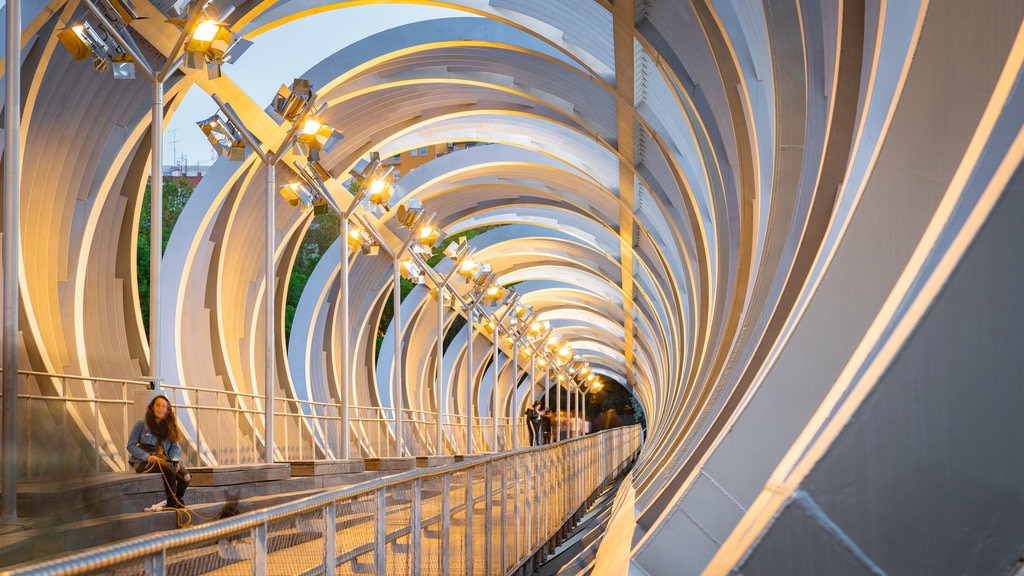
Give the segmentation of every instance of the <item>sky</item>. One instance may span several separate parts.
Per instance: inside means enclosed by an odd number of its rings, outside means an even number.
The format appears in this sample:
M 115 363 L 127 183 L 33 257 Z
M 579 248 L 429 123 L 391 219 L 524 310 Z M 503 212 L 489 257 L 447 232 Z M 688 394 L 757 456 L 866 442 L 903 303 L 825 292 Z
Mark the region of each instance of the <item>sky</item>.
M 322 13 L 283 25 L 252 39 L 253 45 L 234 63 L 223 66 L 222 71 L 258 103 L 268 104 L 281 84 L 289 85 L 293 78 L 299 77 L 322 59 L 355 42 L 383 30 L 411 22 L 437 18 L 471 15 L 464 12 L 434 6 L 389 4 L 373 6 L 355 6 Z M 201 88 L 194 87 L 185 97 L 170 121 L 164 135 L 163 164 L 168 165 L 211 165 L 216 158 L 214 151 L 195 122 L 210 117 L 219 108 Z

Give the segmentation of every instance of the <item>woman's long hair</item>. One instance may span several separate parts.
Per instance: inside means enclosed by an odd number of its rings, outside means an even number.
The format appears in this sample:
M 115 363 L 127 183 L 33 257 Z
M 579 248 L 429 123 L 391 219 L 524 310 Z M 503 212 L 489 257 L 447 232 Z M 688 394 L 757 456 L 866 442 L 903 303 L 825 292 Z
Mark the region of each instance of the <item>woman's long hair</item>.
M 173 442 L 178 442 L 180 439 L 180 433 L 175 415 L 169 399 L 163 395 L 158 395 L 151 400 L 147 407 L 145 417 L 145 421 L 151 432 L 159 438 Z M 164 419 L 158 422 L 153 409 L 155 402 L 161 398 L 168 404 L 168 410 Z

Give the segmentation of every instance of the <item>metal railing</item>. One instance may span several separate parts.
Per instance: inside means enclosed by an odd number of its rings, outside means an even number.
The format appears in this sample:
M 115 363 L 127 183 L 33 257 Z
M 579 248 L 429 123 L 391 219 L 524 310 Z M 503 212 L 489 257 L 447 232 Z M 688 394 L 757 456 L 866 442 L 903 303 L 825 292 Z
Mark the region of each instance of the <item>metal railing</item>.
M 49 561 L 17 568 L 9 574 L 91 574 L 96 572 L 123 574 L 347 574 L 352 573 L 395 574 L 508 574 L 542 548 L 603 483 L 617 476 L 636 455 L 641 443 L 640 427 L 632 426 L 599 432 L 556 444 L 474 459 L 444 468 L 408 472 L 185 530 L 151 535 Z
M 134 406 L 136 393 L 149 391 L 149 382 L 26 371 L 19 371 L 18 419 L 19 467 L 19 477 L 41 477 L 72 471 L 76 473 L 126 470 L 128 433 L 141 411 Z M 168 396 L 186 432 L 182 447 L 188 463 L 204 466 L 249 464 L 263 462 L 263 395 L 213 389 L 165 385 L 158 391 Z M 280 398 L 274 404 L 275 460 L 282 461 L 337 460 L 342 455 L 342 408 L 336 404 Z M 442 450 L 437 452 L 437 414 L 407 409 L 403 411 L 406 455 L 421 456 L 466 454 L 466 416 L 442 413 Z M 350 407 L 350 453 L 358 457 L 396 457 L 393 408 L 354 406 Z M 525 418 L 498 418 L 498 439 L 494 447 L 494 418 L 474 417 L 473 454 L 503 451 L 529 444 Z M 78 450 L 52 450 L 55 445 L 66 446 L 69 428 L 82 432 Z M 514 427 L 518 441 L 511 440 Z

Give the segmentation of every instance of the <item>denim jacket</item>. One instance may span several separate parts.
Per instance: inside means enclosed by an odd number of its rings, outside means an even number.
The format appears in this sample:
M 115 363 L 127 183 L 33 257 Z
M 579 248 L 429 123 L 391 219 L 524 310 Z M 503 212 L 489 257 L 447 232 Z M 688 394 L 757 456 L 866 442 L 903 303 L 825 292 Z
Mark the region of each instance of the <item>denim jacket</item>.
M 145 423 L 144 419 L 140 419 L 133 427 L 128 437 L 128 442 L 127 447 L 129 454 L 129 463 L 146 462 L 148 459 L 149 453 L 136 444 L 143 444 L 157 446 L 157 437 L 153 434 Z M 180 449 L 178 443 L 167 440 L 163 440 L 163 445 L 164 451 L 168 459 L 177 461 L 180 460 Z

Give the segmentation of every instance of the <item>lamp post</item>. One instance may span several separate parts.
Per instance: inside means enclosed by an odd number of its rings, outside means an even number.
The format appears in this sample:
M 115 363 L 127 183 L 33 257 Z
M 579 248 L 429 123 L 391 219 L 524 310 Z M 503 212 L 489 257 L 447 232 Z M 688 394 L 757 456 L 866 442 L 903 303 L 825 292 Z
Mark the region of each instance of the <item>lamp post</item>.
M 477 308 L 486 297 L 487 288 L 492 280 L 492 274 L 487 270 L 471 274 L 476 279 L 486 278 L 481 282 L 477 282 L 477 287 L 481 292 L 473 298 L 467 308 L 467 367 L 466 380 L 467 442 L 467 454 L 473 454 L 473 424 L 472 403 L 473 381 L 473 343 L 474 317 L 477 312 Z M 475 265 L 479 269 L 483 267 Z
M 3 261 L 4 268 L 3 293 L 3 312 L 4 316 L 3 341 L 2 469 L 0 469 L 0 524 L 17 525 L 17 428 L 18 312 L 19 308 L 18 277 L 20 246 L 20 208 L 21 158 L 20 135 L 21 113 L 20 69 L 21 61 L 21 0 L 7 0 L 5 83 L 6 104 L 5 109 L 5 175 Z
M 386 210 L 390 194 L 390 184 L 388 184 L 388 173 L 382 172 L 379 154 L 375 152 L 370 154 L 370 160 L 362 170 L 349 172 L 360 184 L 344 210 L 335 202 L 318 170 L 314 169 L 307 170 L 295 163 L 297 172 L 306 183 L 317 188 L 321 196 L 332 206 L 339 216 L 339 306 L 341 330 L 339 346 L 341 354 L 341 362 L 339 380 L 341 399 L 341 456 L 344 461 L 351 458 L 350 439 L 351 376 L 349 308 L 349 261 L 348 254 L 351 244 L 369 254 L 377 245 L 370 246 L 362 243 L 358 237 L 354 242 L 350 236 L 350 219 L 363 199 L 369 197 L 379 206 Z
M 291 147 L 303 127 L 301 120 L 305 118 L 315 103 L 315 99 L 306 82 L 305 87 L 307 91 L 305 100 L 294 114 L 290 114 L 285 118 L 293 121 L 277 151 L 263 150 L 253 135 L 248 131 L 232 109 L 228 106 L 214 93 L 212 97 L 219 107 L 235 125 L 247 143 L 264 163 L 266 172 L 265 211 L 265 241 L 264 264 L 266 273 L 264 301 L 265 323 L 264 408 L 265 416 L 264 462 L 273 464 L 274 432 L 273 419 L 276 375 L 275 358 L 275 305 L 274 301 L 275 287 L 275 236 L 276 226 L 275 222 L 276 166 Z M 292 89 L 299 89 L 300 80 L 296 79 Z
M 115 68 L 115 77 L 133 79 L 136 66 L 152 85 L 152 98 L 150 126 L 151 145 L 150 178 L 151 205 L 149 338 L 150 376 L 154 388 L 158 388 L 162 371 L 158 352 L 160 295 L 160 275 L 162 255 L 162 158 L 163 86 L 170 74 L 177 70 L 183 61 L 182 53 L 187 49 L 186 43 L 198 34 L 198 18 L 205 13 L 206 3 L 196 3 L 188 14 L 182 30 L 162 67 L 158 69 L 151 67 L 127 32 L 127 24 L 136 18 L 133 8 L 123 4 L 109 5 L 109 13 L 103 13 L 92 0 L 83 0 L 83 4 L 96 19 L 116 45 L 108 45 L 104 39 L 83 22 L 58 33 L 58 37 L 78 61 L 92 54 L 97 70 L 105 69 L 113 61 Z M 221 29 L 220 24 L 211 24 L 217 30 Z M 226 52 L 219 52 L 216 57 L 223 57 Z M 110 21 L 113 17 L 117 23 L 117 27 Z
M 452 278 L 457 272 L 462 262 L 472 252 L 467 243 L 453 243 L 448 245 L 457 247 L 450 253 L 445 254 L 454 260 L 454 264 L 448 274 L 441 276 L 439 281 L 435 280 L 437 288 L 436 296 L 438 301 L 438 331 L 436 347 L 437 371 L 435 390 L 435 398 L 437 414 L 436 419 L 436 428 L 435 451 L 437 456 L 441 456 L 443 452 L 443 420 L 441 388 L 444 381 L 443 361 L 444 343 L 444 332 L 445 318 L 444 314 L 445 302 L 445 293 Z M 456 291 L 452 290 L 454 298 L 460 297 Z M 425 269 L 433 270 L 427 266 Z
M 494 325 L 493 336 L 493 375 L 492 398 L 492 444 L 494 451 L 498 452 L 498 432 L 499 396 L 498 392 L 499 384 L 498 360 L 500 331 L 504 329 L 504 321 L 515 308 L 521 295 L 513 291 L 507 292 L 502 288 L 495 286 L 494 288 L 506 293 L 499 296 L 496 292 L 492 294 L 496 299 L 511 293 L 511 298 L 507 303 L 505 310 L 499 315 L 492 315 L 492 321 Z
M 393 308 L 394 336 L 395 357 L 393 366 L 392 389 L 392 397 L 395 415 L 396 457 L 402 457 L 405 453 L 403 422 L 404 388 L 403 384 L 404 372 L 403 348 L 401 334 L 401 282 L 402 258 L 416 240 L 416 235 L 412 234 L 404 241 L 399 249 L 393 251 L 382 238 L 378 237 L 378 230 L 363 219 L 361 219 L 364 226 L 376 236 L 379 243 L 392 258 L 393 286 L 392 304 Z M 423 213 L 417 213 L 413 218 L 409 226 L 414 228 L 420 221 Z

